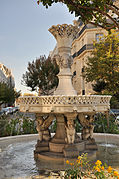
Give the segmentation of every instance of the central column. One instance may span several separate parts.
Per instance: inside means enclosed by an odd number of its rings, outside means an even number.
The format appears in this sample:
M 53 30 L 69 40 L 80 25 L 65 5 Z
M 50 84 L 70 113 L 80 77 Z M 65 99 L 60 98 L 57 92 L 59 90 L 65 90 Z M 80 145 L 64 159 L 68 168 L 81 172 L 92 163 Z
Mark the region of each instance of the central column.
M 64 24 L 62 25 L 52 26 L 49 30 L 49 31 L 55 38 L 57 42 L 58 54 L 54 56 L 59 67 L 60 71 L 58 75 L 59 81 L 59 82 L 58 86 L 54 94 L 55 95 L 63 96 L 61 95 L 68 96 L 73 96 L 77 95 L 77 93 L 73 87 L 71 79 L 72 78 L 72 74 L 70 69 L 73 61 L 73 59 L 71 55 L 71 48 L 72 42 L 74 39 L 78 31 L 78 29 L 76 26 Z M 65 114 L 56 114 L 57 126 L 55 135 L 49 143 L 49 145 L 50 151 L 55 152 L 63 152 L 63 150 L 65 147 L 66 143 L 70 142 L 70 139 L 69 141 L 65 140 L 67 139 L 67 134 L 66 130 L 70 130 L 68 124 L 65 120 Z M 74 141 L 74 139 L 72 137 L 71 143 L 75 142 Z M 75 137 L 75 132 L 74 135 Z
M 65 146 L 65 142 L 66 134 L 65 129 L 64 116 L 61 114 L 57 114 L 55 115 L 56 117 L 57 123 L 56 132 L 54 136 L 50 142 L 49 141 L 49 145 L 50 151 L 55 152 L 63 152 L 63 150 Z
M 54 95 L 63 95 L 67 96 L 77 95 L 77 93 L 73 87 L 71 79 L 72 78 L 72 74 L 70 69 L 73 61 L 73 59 L 71 55 L 71 46 L 72 42 L 74 39 L 78 31 L 78 28 L 76 26 L 64 24 L 62 25 L 52 26 L 49 30 L 50 32 L 55 38 L 57 40 L 58 54 L 54 56 L 59 67 L 60 71 L 58 75 L 59 81 L 58 87 L 54 93 Z

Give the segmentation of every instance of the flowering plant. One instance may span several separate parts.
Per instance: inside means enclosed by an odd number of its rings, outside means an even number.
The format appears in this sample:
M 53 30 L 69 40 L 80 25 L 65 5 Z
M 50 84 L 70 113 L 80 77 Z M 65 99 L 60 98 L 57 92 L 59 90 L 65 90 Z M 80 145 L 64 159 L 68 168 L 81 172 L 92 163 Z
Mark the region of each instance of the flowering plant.
M 104 166 L 100 160 L 97 160 L 93 166 L 91 166 L 93 165 L 89 163 L 91 162 L 87 160 L 87 154 L 84 154 L 84 153 L 80 156 L 78 156 L 77 160 L 74 162 L 70 162 L 68 159 L 66 162 L 70 167 L 66 170 L 65 171 L 64 178 L 67 179 L 87 179 L 85 178 L 92 179 L 90 178 L 95 179 L 105 179 L 109 178 L 114 179 L 119 179 L 119 173 L 110 166 L 109 167 L 105 164 Z

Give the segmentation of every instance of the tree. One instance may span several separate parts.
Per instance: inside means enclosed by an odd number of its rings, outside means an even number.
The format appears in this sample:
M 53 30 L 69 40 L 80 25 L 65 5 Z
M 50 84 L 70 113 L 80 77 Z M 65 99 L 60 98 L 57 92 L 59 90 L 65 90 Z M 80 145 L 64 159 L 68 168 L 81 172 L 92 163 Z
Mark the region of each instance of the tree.
M 115 95 L 119 94 L 119 35 L 116 31 L 112 30 L 111 33 L 106 36 L 104 36 L 102 40 L 101 39 L 99 43 L 95 43 L 94 46 L 95 47 L 92 53 L 92 56 L 88 58 L 87 66 L 85 68 L 85 77 L 87 82 L 94 82 L 98 81 L 98 84 L 100 83 L 99 82 L 103 82 L 103 87 L 107 92 L 113 95 Z M 101 83 L 100 84 L 102 85 Z
M 71 13 L 73 13 L 74 12 L 76 17 L 79 17 L 85 24 L 90 23 L 94 25 L 99 26 L 107 30 L 112 30 L 110 29 L 118 28 L 119 30 L 119 4 L 118 0 L 37 0 L 38 5 L 41 2 L 47 8 L 53 4 L 54 3 L 61 2 L 67 5 L 68 8 Z
M 34 62 L 34 60 L 30 63 L 29 61 L 28 65 L 27 70 L 25 74 L 23 74 L 23 78 L 22 83 L 23 84 L 26 86 L 31 88 L 31 91 L 35 91 L 39 92 L 40 89 L 40 95 L 47 95 L 52 94 L 54 88 L 55 89 L 57 87 L 58 83 L 58 79 L 56 75 L 57 75 L 59 71 L 58 67 L 54 61 L 53 60 L 52 62 L 50 57 L 46 58 L 45 56 L 40 56 L 40 58 L 35 60 Z
M 3 103 L 6 104 L 11 105 L 16 101 L 14 100 L 20 96 L 20 91 L 16 92 L 18 91 L 15 91 L 13 87 L 11 87 L 8 85 L 4 83 L 0 83 L 0 107 Z
M 96 84 L 92 84 L 93 90 L 98 93 L 101 93 L 104 89 L 105 91 L 106 86 L 106 82 L 105 82 L 101 80 L 98 80 L 94 83 Z

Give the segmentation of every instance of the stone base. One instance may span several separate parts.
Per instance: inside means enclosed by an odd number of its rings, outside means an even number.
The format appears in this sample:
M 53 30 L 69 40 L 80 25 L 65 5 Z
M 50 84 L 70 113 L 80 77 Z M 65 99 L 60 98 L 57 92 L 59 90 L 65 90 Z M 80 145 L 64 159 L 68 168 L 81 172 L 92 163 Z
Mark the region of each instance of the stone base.
M 44 141 L 40 142 L 38 139 L 36 146 L 35 147 L 35 151 L 33 152 L 38 153 L 39 153 L 43 151 L 49 151 L 49 142 L 48 141 Z
M 50 162 L 56 162 L 61 163 L 59 162 L 64 162 L 64 157 L 63 153 L 49 152 L 51 151 L 47 152 L 42 152 L 40 153 L 36 156 L 38 160 L 40 160 Z
M 83 152 L 79 152 L 77 149 L 72 146 L 69 147 L 65 149 L 64 148 L 64 153 L 49 152 L 51 151 L 47 152 L 48 151 L 44 152 L 36 153 L 34 151 L 34 157 L 36 161 L 40 161 L 45 162 L 50 165 L 50 163 L 54 162 L 54 164 L 60 164 L 58 163 L 66 164 L 66 160 L 73 161 L 74 163 L 77 159 L 77 157 L 83 153 L 87 153 L 88 154 L 87 156 L 88 160 L 96 160 L 96 154 L 97 150 L 84 150 Z
M 64 149 L 63 150 L 64 156 L 66 157 L 73 158 L 78 156 L 81 151 L 82 153 L 85 149 L 85 142 L 81 141 L 83 142 L 71 144 L 66 144 Z
M 98 148 L 96 143 L 94 139 L 90 139 L 86 141 L 85 144 L 85 149 L 88 150 L 97 150 Z
M 74 158 L 78 157 L 79 153 L 79 151 L 75 145 L 71 144 L 69 145 L 68 145 L 63 149 L 64 157 L 69 158 Z
M 59 153 L 63 152 L 64 146 L 65 148 L 65 142 L 64 144 L 62 143 L 57 144 L 59 143 L 57 143 L 49 142 L 49 149 L 51 152 L 55 152 Z
M 40 142 L 39 140 L 37 141 L 36 148 L 34 152 L 34 156 L 36 160 L 40 160 L 44 161 L 53 162 L 51 161 L 58 162 L 64 162 L 65 164 L 66 159 L 72 159 L 76 160 L 78 156 L 82 154 L 83 153 L 88 153 L 88 156 L 91 158 L 95 158 L 97 149 L 97 144 L 96 144 L 94 139 L 89 139 L 91 140 L 83 141 L 80 140 L 80 142 L 72 144 L 60 143 L 56 143 L 45 141 Z

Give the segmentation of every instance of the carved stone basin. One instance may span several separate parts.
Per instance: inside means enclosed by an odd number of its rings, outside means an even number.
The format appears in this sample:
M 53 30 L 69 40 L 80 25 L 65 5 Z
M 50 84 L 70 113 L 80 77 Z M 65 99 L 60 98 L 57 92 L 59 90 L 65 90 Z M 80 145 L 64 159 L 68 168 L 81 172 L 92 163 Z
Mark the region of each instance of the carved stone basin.
M 79 152 L 86 152 L 90 153 L 92 150 L 94 156 L 94 150 L 96 150 L 97 146 L 93 137 L 93 115 L 97 112 L 102 112 L 104 113 L 109 111 L 110 105 L 109 101 L 110 101 L 111 96 L 104 95 L 104 96 L 93 95 L 87 96 L 60 96 L 39 96 L 38 97 L 34 96 L 21 97 L 19 98 L 20 106 L 20 112 L 27 112 L 36 113 L 37 123 L 37 129 L 39 133 L 39 139 L 37 143 L 35 153 L 35 157 L 40 159 L 47 160 L 61 161 L 69 157 L 73 158 L 79 155 Z M 83 128 L 82 133 L 82 138 L 78 137 L 75 131 L 75 120 L 77 116 Z M 57 125 L 56 132 L 53 138 L 49 135 L 48 128 L 51 124 L 54 119 L 58 120 L 57 121 Z M 68 131 L 73 135 L 69 135 L 69 140 L 67 135 Z M 71 131 L 68 127 L 68 121 L 71 126 Z M 87 120 L 85 116 L 90 116 Z M 42 128 L 45 133 L 42 133 Z
M 109 110 L 110 108 L 110 100 L 111 96 L 105 95 L 89 95 L 85 96 L 87 95 L 80 96 L 82 95 L 72 96 L 60 96 L 56 95 L 58 96 L 32 96 L 20 97 L 19 99 L 20 107 L 20 111 L 22 112 L 26 112 L 43 113 L 71 113 L 75 112 L 79 113 L 86 112 L 84 113 L 101 112 L 105 112 Z

